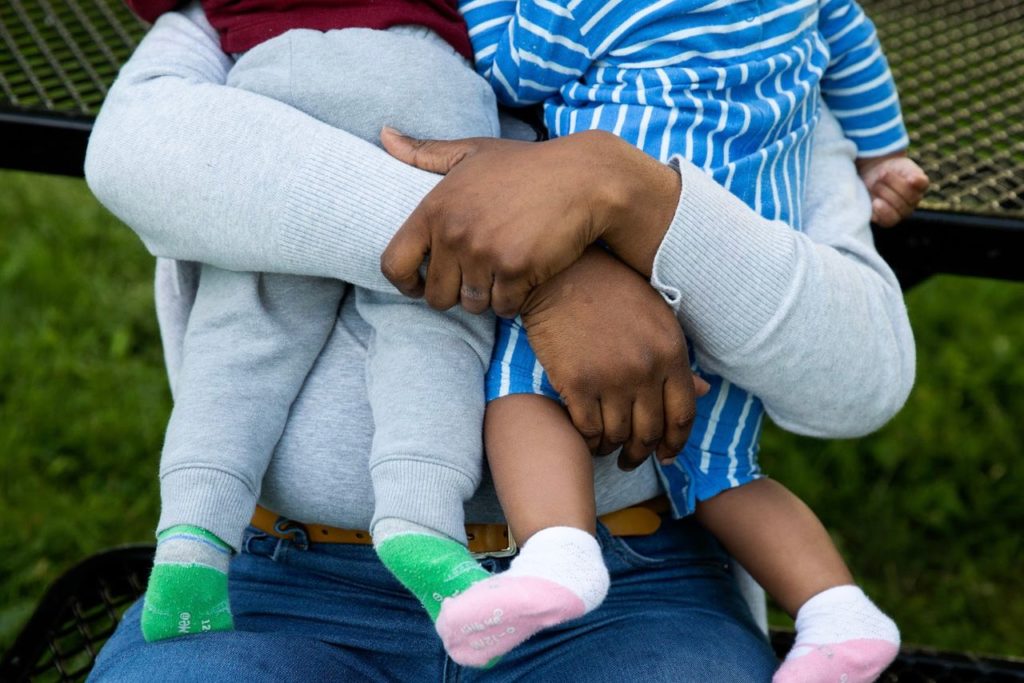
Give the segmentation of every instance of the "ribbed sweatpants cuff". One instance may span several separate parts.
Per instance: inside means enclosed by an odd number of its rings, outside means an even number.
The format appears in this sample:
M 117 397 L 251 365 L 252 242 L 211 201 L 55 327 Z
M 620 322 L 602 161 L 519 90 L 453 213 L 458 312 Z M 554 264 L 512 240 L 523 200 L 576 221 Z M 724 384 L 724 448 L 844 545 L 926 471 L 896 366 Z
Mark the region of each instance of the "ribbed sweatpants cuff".
M 382 519 L 393 518 L 412 522 L 434 530 L 462 543 L 466 543 L 463 503 L 474 493 L 478 483 L 461 471 L 446 465 L 415 459 L 390 459 L 373 467 L 371 473 L 375 497 L 375 508 L 371 531 L 375 523 Z
M 225 471 L 203 467 L 177 469 L 161 477 L 162 510 L 157 532 L 182 523 L 197 526 L 216 535 L 237 552 L 240 548 L 244 531 L 254 512 L 256 501 L 255 493 L 239 478 Z

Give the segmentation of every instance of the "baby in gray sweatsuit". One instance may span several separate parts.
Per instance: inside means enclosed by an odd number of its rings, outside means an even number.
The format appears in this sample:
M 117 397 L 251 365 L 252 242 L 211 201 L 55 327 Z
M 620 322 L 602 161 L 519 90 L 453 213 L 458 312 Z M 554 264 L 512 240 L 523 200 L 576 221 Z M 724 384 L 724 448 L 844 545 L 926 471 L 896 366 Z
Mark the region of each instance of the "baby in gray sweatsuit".
M 470 315 L 458 308 L 442 314 L 399 294 L 381 294 L 328 279 L 268 273 L 236 272 L 202 265 L 197 296 L 186 330 L 183 365 L 160 465 L 162 507 L 155 564 L 146 596 L 141 628 L 147 641 L 233 628 L 227 592 L 227 566 L 259 499 L 261 482 L 296 397 L 336 323 L 339 306 L 344 296 L 355 296 L 357 310 L 373 329 L 366 370 L 375 431 L 369 463 L 376 504 L 370 530 L 380 559 L 435 617 L 441 601 L 486 575 L 467 551 L 462 506 L 480 483 L 482 456 L 483 378 L 491 353 L 495 325 L 491 315 Z M 401 26 L 384 31 L 355 28 L 322 32 L 298 28 L 262 43 L 240 56 L 229 75 L 227 85 L 277 100 L 374 143 L 385 124 L 421 138 L 444 139 L 499 135 L 496 106 L 491 88 L 451 46 L 425 27 Z M 338 192 L 333 178 L 323 177 L 319 193 Z

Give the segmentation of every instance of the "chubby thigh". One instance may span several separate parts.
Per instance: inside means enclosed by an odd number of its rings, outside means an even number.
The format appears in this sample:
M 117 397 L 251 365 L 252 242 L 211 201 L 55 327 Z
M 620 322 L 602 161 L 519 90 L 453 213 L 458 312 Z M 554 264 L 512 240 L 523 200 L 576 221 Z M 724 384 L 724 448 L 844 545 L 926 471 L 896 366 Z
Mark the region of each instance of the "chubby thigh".
M 297 28 L 267 41 L 242 54 L 228 74 L 227 84 L 281 101 L 324 122 L 378 144 L 380 128 L 386 125 L 420 138 L 449 139 L 478 136 L 498 137 L 499 131 L 495 96 L 487 83 L 477 75 L 467 61 L 437 35 L 424 27 L 402 26 L 385 31 L 360 28 L 343 29 L 324 32 Z

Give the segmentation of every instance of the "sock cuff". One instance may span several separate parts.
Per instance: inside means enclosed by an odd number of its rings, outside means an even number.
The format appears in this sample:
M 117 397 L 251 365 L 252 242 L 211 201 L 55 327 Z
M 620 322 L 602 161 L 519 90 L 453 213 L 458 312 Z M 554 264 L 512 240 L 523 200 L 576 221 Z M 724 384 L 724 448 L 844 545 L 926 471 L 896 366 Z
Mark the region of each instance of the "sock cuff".
M 195 540 L 208 542 L 229 552 L 231 551 L 230 545 L 211 532 L 197 526 L 183 524 L 181 525 L 176 525 L 159 532 L 157 536 L 158 547 L 163 542 L 177 538 L 194 538 Z
M 534 534 L 521 548 L 519 556 L 514 559 L 508 574 L 533 576 L 555 582 L 576 594 L 583 602 L 587 611 L 592 610 L 602 602 L 608 591 L 610 579 L 599 543 L 596 538 L 587 532 L 574 527 L 548 527 Z
M 232 553 L 231 548 L 205 530 L 183 525 L 166 530 L 160 534 L 154 561 L 154 566 L 169 565 L 178 565 L 188 567 L 202 566 L 226 575 Z
M 835 604 L 869 599 L 858 585 L 841 585 L 829 588 L 816 594 L 807 600 L 799 609 L 797 613 L 797 620 L 801 614 L 810 615 L 822 609 L 831 610 Z
M 870 600 L 860 587 L 853 585 L 842 585 L 825 590 L 809 599 L 799 609 L 796 617 L 797 643 L 822 644 L 860 638 L 871 638 L 887 640 L 895 644 L 899 644 L 899 630 L 895 623 Z
M 227 471 L 208 467 L 183 467 L 161 475 L 160 487 L 162 506 L 160 519 L 157 528 L 161 530 L 181 525 L 195 526 L 207 530 L 234 550 L 239 551 L 244 533 L 255 508 L 257 495 L 239 477 Z
M 600 553 L 600 545 L 595 536 L 585 530 L 568 526 L 556 526 L 543 529 L 535 533 L 524 546 L 529 545 L 540 548 L 542 546 L 546 547 L 552 545 L 563 546 L 567 543 L 572 543 Z

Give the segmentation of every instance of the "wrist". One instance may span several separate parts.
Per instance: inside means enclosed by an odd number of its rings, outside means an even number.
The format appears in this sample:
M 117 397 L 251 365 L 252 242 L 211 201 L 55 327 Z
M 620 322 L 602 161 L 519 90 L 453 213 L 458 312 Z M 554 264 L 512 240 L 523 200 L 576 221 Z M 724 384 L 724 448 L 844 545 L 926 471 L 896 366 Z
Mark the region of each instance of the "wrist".
M 862 175 L 869 170 L 880 164 L 893 159 L 903 158 L 907 157 L 907 150 L 904 149 L 893 152 L 877 156 L 868 156 L 858 157 L 855 162 L 858 172 Z
M 645 276 L 650 276 L 655 256 L 672 222 L 678 205 L 681 189 L 680 174 L 673 168 L 659 162 L 645 153 L 617 139 L 623 149 L 619 149 L 615 167 L 603 176 L 605 188 L 601 195 L 605 202 L 604 208 L 607 219 L 602 226 L 601 238 L 622 261 Z

